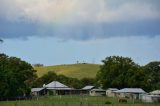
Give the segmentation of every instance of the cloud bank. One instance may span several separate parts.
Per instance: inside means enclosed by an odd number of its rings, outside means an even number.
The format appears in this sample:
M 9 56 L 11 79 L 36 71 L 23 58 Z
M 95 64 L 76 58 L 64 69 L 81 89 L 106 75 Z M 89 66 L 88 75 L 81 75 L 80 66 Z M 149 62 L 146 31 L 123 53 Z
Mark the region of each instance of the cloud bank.
M 160 35 L 160 14 L 159 9 L 160 1 L 158 0 L 99 0 L 0 0 L 0 37 L 5 38 L 26 38 L 30 36 L 42 36 L 40 37 L 52 36 L 57 37 L 63 39 L 67 39 L 82 40 L 91 39 L 112 37 L 119 36 L 155 36 Z

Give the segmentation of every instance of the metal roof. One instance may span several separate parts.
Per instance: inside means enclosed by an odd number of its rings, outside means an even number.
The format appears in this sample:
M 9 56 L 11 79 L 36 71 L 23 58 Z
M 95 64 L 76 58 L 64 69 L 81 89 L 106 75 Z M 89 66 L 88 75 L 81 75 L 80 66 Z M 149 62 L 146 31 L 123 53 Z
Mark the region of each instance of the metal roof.
M 113 92 L 120 93 L 146 93 L 143 89 L 139 88 L 126 88 L 119 90 Z
M 44 89 L 45 88 L 33 88 L 32 87 L 31 92 L 38 92 Z
M 52 82 L 44 86 L 47 88 L 67 88 L 69 87 L 57 81 L 52 81 Z
M 156 90 L 151 92 L 149 93 L 155 95 L 160 95 L 160 90 Z
M 49 90 L 75 90 L 72 88 L 46 88 Z
M 85 90 L 89 90 L 94 88 L 96 86 L 85 86 L 85 87 L 81 89 Z
M 115 91 L 119 90 L 116 88 L 108 88 L 107 90 Z
M 100 89 L 93 89 L 90 91 L 104 91 L 106 90 Z

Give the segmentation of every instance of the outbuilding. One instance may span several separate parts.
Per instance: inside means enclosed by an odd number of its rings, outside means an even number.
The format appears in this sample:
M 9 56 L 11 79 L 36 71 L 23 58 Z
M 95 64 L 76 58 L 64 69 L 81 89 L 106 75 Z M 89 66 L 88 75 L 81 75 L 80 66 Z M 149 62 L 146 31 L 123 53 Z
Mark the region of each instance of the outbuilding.
M 146 103 L 160 103 L 160 95 L 141 95 L 141 100 Z
M 102 89 L 92 89 L 91 91 L 90 89 L 89 95 L 92 96 L 105 96 L 106 95 L 106 91 Z
M 39 96 L 47 94 L 46 93 L 46 89 L 44 88 L 33 88 L 32 87 L 31 92 L 33 96 Z
M 116 88 L 108 88 L 106 91 L 106 96 L 111 97 L 115 97 L 116 95 L 115 91 L 119 90 Z
M 140 99 L 140 95 L 143 94 L 147 93 L 142 89 L 140 88 L 125 88 L 120 90 L 115 91 L 117 97 L 125 98 L 136 99 Z

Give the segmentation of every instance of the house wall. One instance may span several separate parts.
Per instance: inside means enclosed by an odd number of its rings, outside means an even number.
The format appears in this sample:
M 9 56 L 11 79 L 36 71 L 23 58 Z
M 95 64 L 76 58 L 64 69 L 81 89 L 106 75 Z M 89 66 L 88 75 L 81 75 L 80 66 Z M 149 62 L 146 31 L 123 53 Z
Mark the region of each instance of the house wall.
M 129 93 L 116 93 L 116 95 L 115 93 L 116 97 L 122 98 L 135 99 L 139 99 L 139 94 Z

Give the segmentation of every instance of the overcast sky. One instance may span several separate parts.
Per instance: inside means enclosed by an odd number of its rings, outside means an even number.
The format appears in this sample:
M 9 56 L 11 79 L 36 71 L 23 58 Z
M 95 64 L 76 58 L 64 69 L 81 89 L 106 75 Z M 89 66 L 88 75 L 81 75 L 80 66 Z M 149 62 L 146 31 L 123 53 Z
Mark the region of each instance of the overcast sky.
M 0 52 L 6 53 L 7 55 L 19 57 L 28 62 L 32 64 L 41 63 L 46 65 L 65 64 L 69 64 L 76 63 L 76 61 L 94 63 L 101 63 L 101 60 L 108 56 L 112 56 L 115 55 L 131 57 L 135 62 L 141 65 L 146 64 L 151 61 L 160 60 L 160 5 L 160 0 L 0 0 L 0 38 L 4 40 L 3 44 L 0 44 Z

